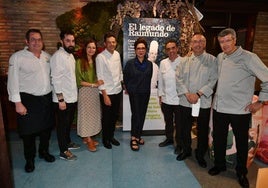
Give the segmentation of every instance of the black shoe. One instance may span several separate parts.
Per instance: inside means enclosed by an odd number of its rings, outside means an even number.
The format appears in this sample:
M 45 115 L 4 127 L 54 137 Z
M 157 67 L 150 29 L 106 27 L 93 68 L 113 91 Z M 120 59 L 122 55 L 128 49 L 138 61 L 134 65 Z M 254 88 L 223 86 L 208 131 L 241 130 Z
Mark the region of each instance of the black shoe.
M 110 143 L 116 146 L 119 146 L 120 145 L 119 141 L 118 141 L 114 138 L 113 137 L 110 141 Z
M 103 146 L 108 149 L 111 149 L 112 147 L 111 143 L 108 141 L 103 141 Z
M 33 172 L 35 168 L 34 164 L 34 160 L 27 160 L 25 167 L 25 171 L 28 173 Z
M 174 150 L 174 154 L 179 155 L 181 153 L 182 149 L 180 146 L 177 146 Z
M 206 168 L 207 167 L 207 163 L 206 162 L 203 158 L 199 158 L 198 160 L 197 158 L 198 165 L 203 168 Z
M 195 151 L 195 156 L 198 163 L 200 167 L 205 168 L 207 167 L 207 164 L 204 158 L 199 156 L 198 157 L 198 153 L 196 149 Z
M 43 153 L 39 153 L 39 158 L 43 159 L 48 162 L 54 162 L 55 161 L 55 157 L 47 152 L 41 152 Z
M 215 166 L 209 170 L 208 173 L 212 176 L 218 175 L 220 172 L 225 171 L 226 171 L 226 167 L 219 168 Z
M 177 157 L 176 160 L 181 161 L 185 159 L 190 156 L 191 156 L 191 152 L 184 152 L 180 153 Z
M 249 188 L 249 182 L 246 176 L 247 175 L 241 175 L 237 174 L 239 185 L 240 183 L 241 187 L 245 188 Z
M 169 139 L 166 139 L 166 140 L 160 143 L 159 142 L 159 147 L 164 147 L 169 145 L 173 145 L 174 141 L 173 143 L 173 140 Z

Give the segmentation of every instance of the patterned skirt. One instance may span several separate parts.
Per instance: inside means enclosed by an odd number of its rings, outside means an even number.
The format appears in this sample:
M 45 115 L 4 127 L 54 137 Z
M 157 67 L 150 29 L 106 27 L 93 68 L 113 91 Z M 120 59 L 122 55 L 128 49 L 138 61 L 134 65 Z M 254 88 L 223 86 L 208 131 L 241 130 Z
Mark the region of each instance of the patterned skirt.
M 78 104 L 77 125 L 77 134 L 82 137 L 86 137 L 93 136 L 97 134 L 101 131 L 101 109 L 100 105 L 99 92 L 98 88 L 84 87 L 83 87 L 79 89 L 78 100 Z

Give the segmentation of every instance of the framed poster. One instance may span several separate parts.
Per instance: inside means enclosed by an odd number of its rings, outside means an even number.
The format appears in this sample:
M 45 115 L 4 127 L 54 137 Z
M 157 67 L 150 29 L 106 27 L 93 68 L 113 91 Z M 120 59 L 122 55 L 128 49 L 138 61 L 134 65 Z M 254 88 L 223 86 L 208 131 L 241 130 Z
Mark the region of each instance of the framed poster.
M 170 39 L 177 40 L 179 45 L 179 41 L 180 31 L 179 29 L 180 25 L 180 21 L 176 19 L 169 19 L 147 18 L 125 18 L 123 24 L 123 67 L 124 67 L 127 61 L 131 59 L 135 58 L 135 54 L 134 45 L 135 41 L 140 37 L 144 37 L 148 44 L 147 54 L 148 58 L 153 64 L 153 72 L 151 88 L 151 94 L 146 116 L 145 122 L 143 130 L 165 130 L 165 124 L 163 116 L 159 102 L 157 92 L 157 76 L 158 68 L 159 64 L 162 59 L 166 58 L 164 51 L 165 43 Z M 123 93 L 123 130 L 127 131 L 131 129 L 131 113 L 128 95 Z

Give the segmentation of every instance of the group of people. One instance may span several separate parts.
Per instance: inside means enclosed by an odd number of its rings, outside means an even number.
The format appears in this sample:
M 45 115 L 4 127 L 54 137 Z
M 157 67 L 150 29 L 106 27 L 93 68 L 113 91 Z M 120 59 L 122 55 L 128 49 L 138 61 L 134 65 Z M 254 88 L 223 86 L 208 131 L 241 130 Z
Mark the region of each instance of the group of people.
M 195 150 L 195 157 L 200 167 L 207 168 L 207 163 L 204 157 L 208 148 L 208 140 L 209 122 L 211 109 L 213 109 L 213 124 L 214 166 L 207 172 L 212 176 L 218 175 L 221 172 L 226 170 L 226 161 L 225 157 L 226 153 L 227 137 L 230 124 L 235 136 L 237 152 L 237 160 L 236 171 L 239 183 L 243 187 L 249 187 L 249 183 L 247 177 L 248 132 L 251 118 L 251 114 L 259 110 L 268 98 L 268 69 L 258 57 L 257 55 L 241 48 L 240 46 L 236 46 L 236 33 L 233 28 L 228 28 L 221 31 L 218 35 L 218 39 L 222 52 L 216 57 L 206 52 L 206 38 L 201 34 L 194 34 L 190 41 L 191 51 L 189 54 L 182 58 L 175 54 L 179 51 L 175 43 L 166 43 L 165 49 L 169 57 L 160 62 L 158 86 L 159 96 L 162 111 L 164 115 L 166 139 L 158 145 L 162 147 L 169 145 L 174 144 L 173 134 L 175 124 L 175 136 L 176 146 L 174 151 L 177 156 L 177 160 L 181 161 L 192 155 L 191 140 L 191 131 L 193 123 L 196 119 L 197 125 L 197 147 Z M 256 76 L 262 81 L 258 102 L 251 103 L 254 92 Z
M 29 29 L 25 37 L 26 47 L 11 56 L 9 62 L 8 85 L 9 100 L 15 103 L 15 107 L 17 114 L 18 130 L 19 134 L 23 141 L 24 151 L 24 157 L 26 161 L 25 168 L 25 172 L 33 172 L 35 168 L 34 160 L 36 153 L 36 136 L 40 140 L 38 149 L 39 157 L 48 162 L 55 162 L 55 157 L 49 153 L 49 144 L 52 128 L 56 126 L 57 137 L 60 154 L 60 158 L 69 161 L 76 160 L 78 157 L 69 150 L 81 148 L 79 144 L 72 142 L 70 133 L 76 110 L 77 108 L 77 133 L 82 139 L 90 151 L 94 152 L 98 143 L 94 138 L 102 129 L 103 139 L 103 145 L 108 149 L 112 148 L 111 144 L 116 145 L 121 145 L 114 137 L 115 123 L 117 119 L 120 102 L 120 97 L 122 92 L 121 82 L 123 79 L 120 56 L 115 50 L 116 46 L 116 37 L 111 34 L 106 34 L 104 42 L 106 49 L 97 56 L 97 44 L 95 40 L 89 39 L 85 44 L 82 55 L 79 59 L 75 59 L 73 54 L 75 47 L 75 37 L 73 31 L 62 31 L 60 34 L 61 45 L 55 53 L 51 56 L 43 50 L 44 46 L 42 34 L 39 29 Z
M 26 48 L 12 55 L 9 62 L 8 83 L 9 100 L 15 103 L 15 107 L 18 114 L 18 130 L 24 144 L 25 172 L 32 172 L 34 168 L 34 160 L 36 152 L 35 137 L 40 136 L 39 150 L 39 157 L 48 162 L 55 162 L 55 157 L 49 153 L 49 142 L 51 131 L 54 125 L 54 112 L 56 112 L 56 124 L 57 136 L 61 159 L 72 160 L 78 158 L 69 150 L 78 149 L 80 145 L 71 141 L 70 132 L 77 106 L 77 132 L 90 151 L 95 152 L 99 143 L 93 138 L 102 130 L 102 143 L 105 148 L 111 149 L 112 145 L 119 146 L 120 142 L 114 137 L 115 125 L 118 117 L 123 88 L 128 95 L 131 111 L 130 149 L 137 152 L 146 141 L 141 137 L 151 90 L 151 82 L 153 74 L 153 64 L 147 57 L 147 41 L 143 38 L 139 38 L 134 42 L 135 57 L 127 62 L 123 69 L 120 56 L 116 49 L 117 43 L 116 36 L 108 32 L 104 37 L 105 50 L 98 54 L 96 41 L 92 39 L 86 41 L 83 50 L 82 57 L 76 60 L 73 55 L 75 47 L 75 33 L 62 31 L 60 37 L 62 46 L 51 56 L 43 50 L 43 41 L 41 32 L 37 29 L 30 29 L 26 34 Z M 228 125 L 232 125 L 237 145 L 237 163 L 236 170 L 239 182 L 242 187 L 248 187 L 249 183 L 246 176 L 247 172 L 246 164 L 247 160 L 248 132 L 250 124 L 251 113 L 255 113 L 268 99 L 268 69 L 256 55 L 236 45 L 236 34 L 233 29 L 228 28 L 221 31 L 218 35 L 218 40 L 223 52 L 216 57 L 206 52 L 206 39 L 203 34 L 198 33 L 193 35 L 190 42 L 191 52 L 184 57 L 179 57 L 179 48 L 176 40 L 170 39 L 165 44 L 165 51 L 168 57 L 160 62 L 158 73 L 158 91 L 159 101 L 164 117 L 166 138 L 159 146 L 175 145 L 174 153 L 177 154 L 177 160 L 181 161 L 192 155 L 191 140 L 191 132 L 193 121 L 197 120 L 197 147 L 195 151 L 195 156 L 200 167 L 206 168 L 207 164 L 204 158 L 208 148 L 208 136 L 210 113 L 213 108 L 213 119 L 214 167 L 207 172 L 211 175 L 216 175 L 226 170 L 225 154 L 227 141 Z M 262 81 L 258 102 L 251 103 L 256 76 Z

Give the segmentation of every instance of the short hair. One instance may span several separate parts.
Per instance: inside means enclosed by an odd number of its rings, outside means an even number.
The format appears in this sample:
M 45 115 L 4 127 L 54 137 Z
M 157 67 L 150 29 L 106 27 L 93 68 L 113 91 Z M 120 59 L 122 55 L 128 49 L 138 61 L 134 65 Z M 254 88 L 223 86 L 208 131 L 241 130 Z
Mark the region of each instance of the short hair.
M 116 37 L 114 33 L 110 32 L 109 32 L 105 34 L 104 37 L 104 41 L 105 43 L 107 39 L 111 37 L 114 37 L 116 40 Z
M 191 38 L 191 40 L 194 36 L 199 35 L 203 36 L 203 37 L 205 40 L 206 43 L 206 38 L 203 33 L 199 32 L 196 32 L 196 34 L 195 32 Z
M 147 48 L 147 44 L 146 40 L 142 37 L 140 37 L 135 41 L 134 45 L 134 49 L 136 49 L 138 44 L 142 43 L 143 45 L 144 43 L 146 50 Z
M 227 28 L 223 30 L 218 34 L 218 37 L 223 37 L 227 35 L 231 34 L 234 39 L 236 39 L 236 33 L 234 29 L 230 28 Z
M 63 32 L 62 30 L 60 34 L 60 38 L 62 41 L 65 37 L 65 35 L 73 35 L 74 37 L 74 32 L 70 30 L 63 30 Z
M 168 43 L 175 43 L 176 47 L 178 47 L 178 44 L 176 40 L 174 39 L 170 39 L 166 41 L 165 46 L 166 47 Z
M 29 29 L 26 33 L 25 37 L 28 42 L 30 39 L 30 33 L 39 33 L 41 37 L 42 38 L 43 38 L 42 35 L 41 31 L 38 29 L 36 29 L 32 28 L 34 29 Z

